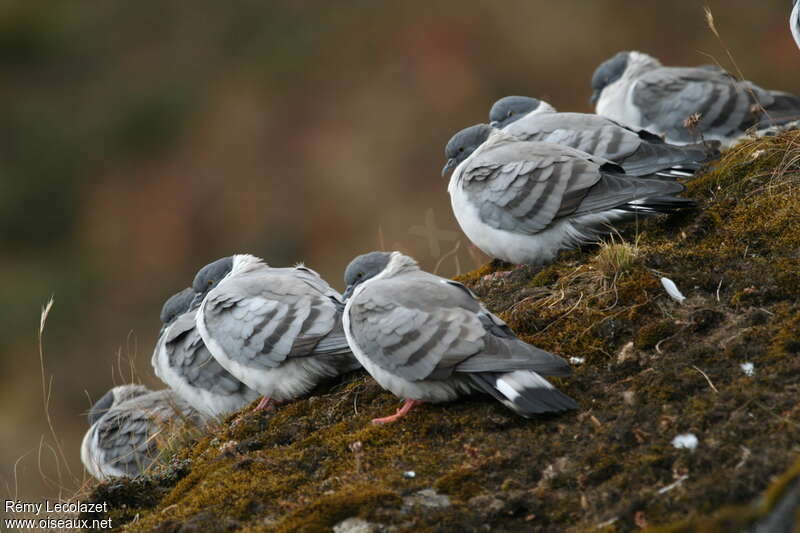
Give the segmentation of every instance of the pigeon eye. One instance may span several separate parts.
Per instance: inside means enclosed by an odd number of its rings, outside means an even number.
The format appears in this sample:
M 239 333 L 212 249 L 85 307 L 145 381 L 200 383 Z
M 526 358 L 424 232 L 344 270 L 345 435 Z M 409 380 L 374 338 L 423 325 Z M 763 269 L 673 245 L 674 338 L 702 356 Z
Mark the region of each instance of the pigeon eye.
M 507 116 L 507 118 L 513 116 L 514 112 L 512 111 L 508 111 Z
M 460 153 L 464 151 L 464 148 L 462 147 L 460 147 L 458 151 Z
M 208 280 L 208 284 L 209 286 L 213 284 L 213 280 Z
M 358 272 L 360 273 L 357 273 L 356 278 L 359 279 L 363 277 L 363 273 L 362 272 Z

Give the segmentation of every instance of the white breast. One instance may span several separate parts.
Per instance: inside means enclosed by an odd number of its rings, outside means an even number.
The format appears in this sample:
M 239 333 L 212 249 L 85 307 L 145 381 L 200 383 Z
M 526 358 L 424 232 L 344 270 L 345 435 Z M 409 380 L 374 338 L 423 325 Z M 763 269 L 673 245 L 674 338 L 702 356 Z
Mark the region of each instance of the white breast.
M 462 189 L 451 182 L 449 189 L 454 214 L 460 226 L 468 238 L 486 254 L 516 264 L 542 264 L 552 261 L 561 250 L 571 248 L 587 240 L 587 236 L 579 229 L 582 219 L 571 221 L 563 218 L 544 230 L 532 235 L 507 231 L 494 228 L 483 222 L 480 217 L 477 209 L 468 199 Z
M 378 383 L 383 388 L 404 399 L 410 399 L 434 403 L 451 401 L 462 395 L 469 394 L 474 390 L 465 376 L 454 376 L 447 380 L 437 381 L 410 381 L 383 369 L 372 361 L 359 345 L 352 332 L 350 318 L 351 304 L 368 285 L 382 276 L 378 275 L 357 287 L 347 304 L 343 316 L 343 327 L 349 345 L 353 354 L 362 366 Z
M 641 113 L 633 102 L 633 97 L 637 82 L 629 79 L 624 76 L 610 85 L 603 90 L 599 99 L 596 105 L 596 113 L 616 121 L 633 128 L 644 128 L 647 126 L 642 123 L 643 118 Z

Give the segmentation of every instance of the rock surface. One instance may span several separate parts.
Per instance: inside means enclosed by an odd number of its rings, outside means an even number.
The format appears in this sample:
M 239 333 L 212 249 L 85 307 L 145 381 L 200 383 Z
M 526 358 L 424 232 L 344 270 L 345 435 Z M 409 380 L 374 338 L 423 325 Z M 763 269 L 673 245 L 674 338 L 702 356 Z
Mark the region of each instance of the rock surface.
M 493 263 L 461 278 L 526 341 L 576 360 L 573 377 L 553 381 L 582 406 L 578 412 L 525 421 L 489 398 L 477 397 L 445 405 L 424 405 L 396 424 L 373 427 L 369 419 L 393 412 L 400 402 L 360 372 L 319 389 L 314 396 L 281 406 L 273 413 L 244 410 L 212 429 L 210 435 L 171 452 L 164 465 L 142 479 L 98 485 L 89 499 L 110 502 L 112 519 L 127 532 L 240 531 L 299 532 L 333 531 L 605 531 L 790 531 L 797 519 L 800 496 L 800 148 L 800 133 L 792 132 L 744 143 L 727 152 L 715 168 L 689 183 L 689 194 L 702 208 L 677 217 L 648 220 L 616 237 L 612 244 L 562 255 L 556 263 L 543 268 Z M 681 304 L 666 293 L 660 278 L 671 279 L 686 298 Z M 673 447 L 674 437 L 691 434 L 698 439 L 694 449 Z

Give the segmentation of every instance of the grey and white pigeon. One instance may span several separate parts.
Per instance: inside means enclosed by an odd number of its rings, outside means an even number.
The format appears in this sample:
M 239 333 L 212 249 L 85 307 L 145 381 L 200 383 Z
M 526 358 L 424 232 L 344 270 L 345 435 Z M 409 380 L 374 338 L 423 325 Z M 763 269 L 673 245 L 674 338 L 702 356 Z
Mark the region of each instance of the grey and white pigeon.
M 695 205 L 694 201 L 678 197 L 685 187 L 673 179 L 627 176 L 622 168 L 610 161 L 568 147 L 550 143 L 521 141 L 506 133 L 483 124 L 464 129 L 449 140 L 445 150 L 447 161 L 442 174 L 454 169 L 448 188 L 455 217 L 467 237 L 488 255 L 513 263 L 541 264 L 553 260 L 559 251 L 596 241 L 600 236 L 613 230 L 612 225 L 650 215 L 672 213 Z
M 156 460 L 161 446 L 169 437 L 170 432 L 188 422 L 201 423 L 202 419 L 170 389 L 151 391 L 140 385 L 122 385 L 111 389 L 93 405 L 88 416 L 90 427 L 84 437 L 81 447 L 81 459 L 87 471 L 98 480 L 105 480 L 111 477 L 135 477 L 147 469 Z
M 258 398 L 259 394 L 248 387 L 228 372 L 213 358 L 203 342 L 196 328 L 196 308 L 190 308 L 195 295 L 193 288 L 187 288 L 169 298 L 161 310 L 162 329 L 152 357 L 152 364 L 157 376 L 200 413 L 208 417 L 219 417 L 240 409 Z
M 491 126 L 496 127 L 521 140 L 547 142 L 568 146 L 611 161 L 621 166 L 629 176 L 642 176 L 654 174 L 671 177 L 690 177 L 704 165 L 720 154 L 716 148 L 702 144 L 681 146 L 665 143 L 661 138 L 646 131 L 627 128 L 608 118 L 594 114 L 557 112 L 553 106 L 538 99 L 521 96 L 507 96 L 496 101 L 490 111 Z
M 257 409 L 268 407 L 271 400 L 278 402 L 294 399 L 308 392 L 321 381 L 354 369 L 359 366 L 351 353 L 342 328 L 341 317 L 344 306 L 340 294 L 330 287 L 316 272 L 301 265 L 293 268 L 272 268 L 253 255 L 236 255 L 220 259 L 202 268 L 194 279 L 193 289 L 202 300 L 196 319 L 198 332 L 214 358 L 235 377 L 264 396 Z
M 591 84 L 593 91 L 592 101 L 596 106 L 596 112 L 632 128 L 640 128 L 662 136 L 670 143 L 687 144 L 703 140 L 717 140 L 728 146 L 738 140 L 751 128 L 760 129 L 795 120 L 800 116 L 800 98 L 788 93 L 763 89 L 750 81 L 739 80 L 720 67 L 713 65 L 694 67 L 665 67 L 657 59 L 638 51 L 625 51 L 602 63 L 594 73 Z
M 790 16 L 790 26 L 791 32 L 798 47 L 800 48 L 800 1 L 796 0 L 793 0 L 793 7 Z
M 578 405 L 541 376 L 566 376 L 572 373 L 568 363 L 562 358 L 521 341 L 501 319 L 488 311 L 468 288 L 459 283 L 422 271 L 413 259 L 398 252 L 373 252 L 356 257 L 348 266 L 345 273 L 347 303 L 344 315 L 344 329 L 355 357 L 380 385 L 406 401 L 395 415 L 372 420 L 377 423 L 391 422 L 404 415 L 418 403 L 451 401 L 460 396 L 477 392 L 488 394 L 522 416 L 576 409 Z

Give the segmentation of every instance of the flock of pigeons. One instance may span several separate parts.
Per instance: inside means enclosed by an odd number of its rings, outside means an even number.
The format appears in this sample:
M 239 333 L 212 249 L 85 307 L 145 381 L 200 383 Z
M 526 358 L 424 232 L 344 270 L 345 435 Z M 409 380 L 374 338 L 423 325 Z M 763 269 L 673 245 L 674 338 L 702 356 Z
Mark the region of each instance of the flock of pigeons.
M 392 423 L 421 402 L 444 402 L 475 392 L 487 394 L 523 417 L 578 408 L 542 376 L 569 376 L 571 369 L 564 359 L 523 342 L 464 285 L 421 270 L 413 259 L 398 252 L 373 252 L 356 257 L 345 270 L 346 292 L 341 295 L 308 267 L 274 268 L 253 255 L 232 255 L 200 268 L 191 286 L 166 300 L 161 313 L 162 328 L 151 360 L 156 374 L 170 388 L 153 392 L 137 384 L 113 387 L 89 410 L 90 427 L 82 442 L 81 457 L 88 471 L 97 478 L 138 475 L 154 461 L 173 424 L 203 424 L 238 410 L 260 397 L 258 411 L 308 394 L 322 381 L 362 367 L 384 388 L 406 401 L 397 413 L 372 422 Z M 742 136 L 799 119 L 800 98 L 739 80 L 715 65 L 686 68 L 663 67 L 656 59 L 640 52 L 621 52 L 598 67 L 591 81 L 597 114 L 561 113 L 542 100 L 517 96 L 502 98 L 491 107 L 488 124 L 479 124 L 460 131 L 447 142 L 444 175 L 452 171 L 448 189 L 456 218 L 469 240 L 489 255 L 512 263 L 542 263 L 552 260 L 560 251 L 594 241 L 618 224 L 642 216 L 666 214 L 695 206 L 692 201 L 679 196 L 685 189 L 677 178 L 688 178 Z M 800 14 L 795 0 L 792 30 L 800 46 Z

